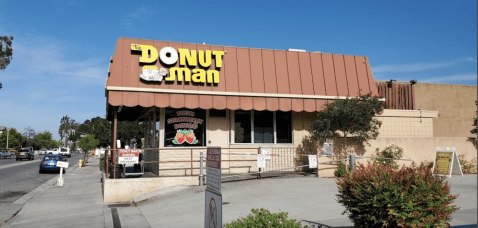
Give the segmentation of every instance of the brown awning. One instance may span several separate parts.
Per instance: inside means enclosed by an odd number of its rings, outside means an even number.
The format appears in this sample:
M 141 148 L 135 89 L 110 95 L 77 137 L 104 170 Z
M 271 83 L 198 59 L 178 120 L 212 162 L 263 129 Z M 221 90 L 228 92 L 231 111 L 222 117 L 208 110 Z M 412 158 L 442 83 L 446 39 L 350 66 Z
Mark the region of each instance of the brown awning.
M 110 64 L 110 70 L 106 85 L 107 105 L 131 107 L 158 107 L 215 109 L 246 110 L 294 111 L 298 112 L 303 111 L 311 112 L 321 110 L 324 102 L 337 98 L 353 97 L 364 94 L 378 95 L 377 87 L 374 80 L 367 57 L 361 56 L 277 50 L 246 48 L 182 43 L 124 38 L 118 38 L 115 53 Z M 144 64 L 139 62 L 140 54 L 131 50 L 131 44 L 151 45 L 159 51 L 164 47 L 183 48 L 191 50 L 214 50 L 227 52 L 223 57 L 223 65 L 220 69 L 214 67 L 214 58 L 209 68 L 189 67 L 190 70 L 197 69 L 213 69 L 219 71 L 219 83 L 204 83 L 200 84 L 189 82 L 150 82 L 139 78 Z M 179 67 L 178 63 L 174 66 L 167 66 L 158 60 L 151 64 L 160 68 Z

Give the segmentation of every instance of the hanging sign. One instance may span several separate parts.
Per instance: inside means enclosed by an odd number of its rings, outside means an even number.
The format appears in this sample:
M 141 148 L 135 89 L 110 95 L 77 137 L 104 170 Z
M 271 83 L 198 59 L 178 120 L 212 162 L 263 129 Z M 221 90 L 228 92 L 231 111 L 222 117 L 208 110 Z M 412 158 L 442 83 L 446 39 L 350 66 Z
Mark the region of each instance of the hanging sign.
M 257 167 L 260 168 L 265 168 L 266 164 L 266 158 L 264 154 L 258 154 L 257 157 Z
M 131 165 L 139 163 L 139 150 L 137 149 L 121 149 L 119 150 L 118 163 L 120 164 L 127 165 Z
M 308 155 L 309 163 L 309 167 L 310 169 L 317 168 L 317 155 Z
M 219 69 L 222 67 L 223 63 L 222 59 L 225 53 L 224 51 L 212 50 L 191 50 L 183 48 L 176 49 L 172 47 L 163 47 L 159 52 L 154 46 L 139 44 L 131 44 L 131 50 L 141 52 L 141 55 L 139 59 L 140 64 L 145 64 L 140 74 L 140 78 L 147 81 L 155 81 L 160 82 L 164 79 L 166 81 L 191 82 L 204 84 L 205 83 L 219 83 L 219 71 L 213 69 L 205 70 L 212 65 L 212 59 L 215 59 L 215 69 Z M 179 67 L 171 67 L 169 70 L 165 68 L 159 68 L 154 63 L 159 59 L 164 64 L 168 66 L 175 65 L 179 60 Z M 192 70 L 188 67 L 196 67 L 196 66 L 200 67 Z
M 207 185 L 207 189 L 216 192 L 220 194 L 221 192 L 221 148 L 219 147 L 208 147 L 207 150 L 206 174 Z
M 459 160 L 455 147 L 446 147 L 442 148 L 438 147 L 436 149 L 436 156 L 433 167 L 437 170 L 440 175 L 443 175 L 448 177 L 451 178 L 451 175 L 459 175 L 463 176 L 463 175 L 459 161 Z

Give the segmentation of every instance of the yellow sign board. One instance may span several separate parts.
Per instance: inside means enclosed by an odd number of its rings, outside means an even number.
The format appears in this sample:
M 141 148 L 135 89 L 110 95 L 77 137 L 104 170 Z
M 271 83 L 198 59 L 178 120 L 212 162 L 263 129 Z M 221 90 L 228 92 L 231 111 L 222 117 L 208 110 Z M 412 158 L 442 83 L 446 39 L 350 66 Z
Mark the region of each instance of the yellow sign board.
M 437 169 L 440 174 L 446 175 L 450 175 L 450 169 L 452 158 L 453 152 L 436 152 L 436 158 L 435 165 L 435 169 Z

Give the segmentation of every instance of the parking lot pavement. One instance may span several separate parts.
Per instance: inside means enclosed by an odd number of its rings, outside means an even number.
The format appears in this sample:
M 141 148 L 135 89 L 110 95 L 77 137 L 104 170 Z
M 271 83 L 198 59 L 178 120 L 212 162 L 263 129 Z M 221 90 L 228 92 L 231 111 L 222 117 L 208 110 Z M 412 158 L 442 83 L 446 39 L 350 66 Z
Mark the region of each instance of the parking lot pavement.
M 346 215 L 341 215 L 345 208 L 340 204 L 336 202 L 337 187 L 333 178 L 300 177 L 302 178 L 267 179 L 236 182 L 222 183 L 222 200 L 226 203 L 223 207 L 223 225 L 239 218 L 247 216 L 252 208 L 265 208 L 274 213 L 284 211 L 289 212 L 289 218 L 296 219 L 306 225 L 305 221 L 311 221 L 310 225 L 319 223 L 328 225 L 332 227 L 353 226 Z M 198 186 L 162 195 L 137 204 L 144 217 L 152 227 L 202 227 L 204 219 L 205 187 Z M 452 226 L 459 225 L 476 224 L 477 190 L 476 175 L 467 175 L 463 177 L 454 177 L 448 180 L 452 185 L 451 190 L 453 194 L 460 194 L 454 205 L 463 208 L 452 215 Z M 121 207 L 117 210 L 121 213 Z

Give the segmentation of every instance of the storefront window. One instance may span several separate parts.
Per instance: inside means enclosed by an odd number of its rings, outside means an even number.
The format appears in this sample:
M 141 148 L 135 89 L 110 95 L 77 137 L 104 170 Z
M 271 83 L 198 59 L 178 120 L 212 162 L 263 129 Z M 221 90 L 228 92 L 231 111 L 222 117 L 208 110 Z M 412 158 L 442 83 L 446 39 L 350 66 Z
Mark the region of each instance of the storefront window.
M 235 142 L 238 143 L 251 143 L 251 112 L 249 111 L 235 111 Z
M 164 147 L 195 147 L 206 146 L 206 111 L 201 109 L 165 109 L 165 128 Z
M 292 143 L 292 131 L 291 122 L 292 124 L 291 117 L 291 113 L 289 112 L 285 112 L 277 111 L 276 114 L 276 119 L 277 143 Z
M 274 143 L 274 138 L 273 117 L 273 112 L 267 111 L 255 111 L 254 114 L 254 143 Z
M 235 111 L 234 118 L 235 135 L 234 139 L 234 143 L 252 143 L 250 142 L 259 143 L 292 143 L 292 121 L 290 112 L 281 112 L 279 111 L 275 113 L 270 111 Z M 274 141 L 274 131 L 276 134 L 276 138 Z

